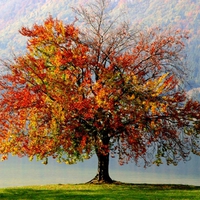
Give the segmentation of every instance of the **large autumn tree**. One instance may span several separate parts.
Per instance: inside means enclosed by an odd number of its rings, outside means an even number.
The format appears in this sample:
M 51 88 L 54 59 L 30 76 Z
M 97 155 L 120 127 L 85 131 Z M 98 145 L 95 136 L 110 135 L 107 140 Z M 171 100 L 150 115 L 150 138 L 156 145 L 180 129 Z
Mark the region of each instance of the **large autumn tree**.
M 162 30 L 158 28 L 142 31 L 138 29 L 132 29 L 129 24 L 119 22 L 117 18 L 112 21 L 106 12 L 108 8 L 107 0 L 96 0 L 95 4 L 91 4 L 86 9 L 82 7 L 75 10 L 85 23 L 78 28 L 74 23 L 65 25 L 62 21 L 49 17 L 42 25 L 34 24 L 32 28 L 21 27 L 20 33 L 28 38 L 27 51 L 24 55 L 15 57 L 12 61 L 4 61 L 3 63 L 9 70 L 1 75 L 0 84 L 1 93 L 0 104 L 0 151 L 3 161 L 9 155 L 27 156 L 31 160 L 35 157 L 47 164 L 49 156 L 61 162 L 71 164 L 88 159 L 96 154 L 98 158 L 98 171 L 92 182 L 112 182 L 109 173 L 109 157 L 118 157 L 120 165 L 132 160 L 137 163 L 143 161 L 145 167 L 153 163 L 160 165 L 165 159 L 167 163 L 176 165 L 180 160 L 187 160 L 191 152 L 200 155 L 199 140 L 200 116 L 200 103 L 188 98 L 183 87 L 183 83 L 185 71 L 182 53 L 187 35 L 180 31 Z

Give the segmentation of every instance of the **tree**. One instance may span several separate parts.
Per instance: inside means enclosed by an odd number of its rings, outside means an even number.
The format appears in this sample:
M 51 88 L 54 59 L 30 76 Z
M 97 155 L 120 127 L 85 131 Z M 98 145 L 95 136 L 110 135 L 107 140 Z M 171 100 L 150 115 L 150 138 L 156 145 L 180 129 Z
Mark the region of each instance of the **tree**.
M 96 153 L 98 160 L 98 173 L 91 182 L 113 182 L 108 173 L 109 156 L 113 157 L 118 156 L 121 165 L 132 160 L 137 163 L 142 161 L 146 167 L 153 163 L 159 165 L 165 159 L 167 163 L 176 165 L 180 160 L 187 160 L 191 152 L 199 156 L 200 103 L 188 98 L 182 83 L 184 73 L 182 52 L 187 34 L 180 31 L 170 31 L 157 28 L 146 31 L 133 31 L 127 23 L 118 24 L 117 19 L 109 22 L 110 19 L 105 12 L 107 8 L 107 0 L 96 0 L 95 4 L 90 4 L 92 11 L 83 8 L 75 9 L 88 25 L 86 30 L 77 27 L 73 24 L 64 25 L 62 21 L 50 17 L 44 21 L 43 25 L 36 24 L 31 28 L 22 27 L 20 33 L 28 38 L 27 51 L 25 55 L 15 57 L 13 61 L 4 61 L 3 64 L 9 69 L 8 73 L 1 75 L 0 84 L 1 91 L 0 108 L 0 152 L 4 161 L 9 154 L 21 156 L 27 156 L 31 160 L 35 157 L 46 165 L 50 156 L 61 162 L 71 164 L 88 159 Z

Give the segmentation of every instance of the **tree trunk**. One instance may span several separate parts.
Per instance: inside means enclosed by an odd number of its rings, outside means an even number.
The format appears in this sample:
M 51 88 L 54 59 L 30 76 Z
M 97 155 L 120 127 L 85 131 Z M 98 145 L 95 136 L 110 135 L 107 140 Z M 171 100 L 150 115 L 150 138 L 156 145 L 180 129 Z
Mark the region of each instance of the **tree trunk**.
M 90 181 L 87 183 L 113 183 L 113 180 L 110 178 L 109 173 L 109 152 L 107 155 L 101 154 L 97 154 L 98 160 L 98 168 L 96 176 Z

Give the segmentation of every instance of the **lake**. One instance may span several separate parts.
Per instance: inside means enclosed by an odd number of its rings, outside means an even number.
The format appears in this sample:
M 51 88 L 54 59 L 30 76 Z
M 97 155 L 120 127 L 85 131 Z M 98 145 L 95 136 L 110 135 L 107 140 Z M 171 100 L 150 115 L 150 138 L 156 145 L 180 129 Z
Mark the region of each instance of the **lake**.
M 0 162 L 0 188 L 7 187 L 17 186 L 34 185 L 57 184 L 78 183 L 82 183 L 86 182 L 90 180 L 94 177 L 96 173 L 97 163 L 97 159 L 95 156 L 89 160 L 74 165 L 58 164 L 54 159 L 49 159 L 49 165 L 44 165 L 39 161 L 34 161 L 30 162 L 27 158 L 9 157 L 8 161 Z M 152 183 L 181 184 L 196 185 L 200 186 L 200 157 L 193 156 L 192 160 L 185 163 L 181 163 L 177 166 L 170 166 L 162 165 L 158 167 L 157 166 L 153 166 L 146 169 L 142 167 L 137 167 L 133 162 L 127 165 L 121 166 L 118 163 L 116 159 L 111 159 L 110 164 L 110 174 L 113 179 L 125 182 L 134 183 Z

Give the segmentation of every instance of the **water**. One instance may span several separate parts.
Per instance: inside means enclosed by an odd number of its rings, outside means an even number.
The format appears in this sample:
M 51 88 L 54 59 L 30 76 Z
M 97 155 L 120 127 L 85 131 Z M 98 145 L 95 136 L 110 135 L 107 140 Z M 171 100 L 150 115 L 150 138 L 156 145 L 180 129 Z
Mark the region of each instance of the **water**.
M 73 165 L 60 164 L 51 158 L 48 165 L 44 165 L 40 162 L 34 161 L 30 162 L 27 158 L 10 157 L 8 161 L 0 162 L 0 188 L 7 187 L 18 186 L 35 185 L 56 184 L 79 183 L 84 183 L 90 180 L 95 176 L 96 172 L 97 165 L 97 161 L 96 157 L 93 158 L 84 162 Z M 110 174 L 113 179 L 125 182 L 134 183 L 153 183 L 157 184 L 161 183 L 172 184 L 181 184 L 196 185 L 200 186 L 200 157 L 194 156 L 192 160 L 186 163 L 180 163 L 177 167 L 171 166 L 162 165 L 159 167 L 155 166 L 145 169 L 142 167 L 138 167 L 133 164 L 123 165 L 125 166 L 118 166 L 117 160 L 111 159 L 110 166 Z

